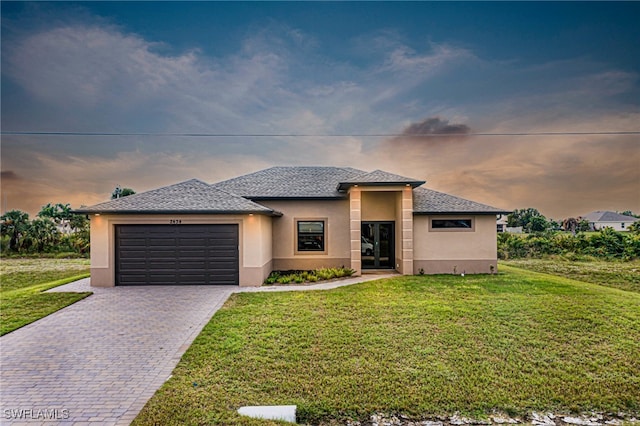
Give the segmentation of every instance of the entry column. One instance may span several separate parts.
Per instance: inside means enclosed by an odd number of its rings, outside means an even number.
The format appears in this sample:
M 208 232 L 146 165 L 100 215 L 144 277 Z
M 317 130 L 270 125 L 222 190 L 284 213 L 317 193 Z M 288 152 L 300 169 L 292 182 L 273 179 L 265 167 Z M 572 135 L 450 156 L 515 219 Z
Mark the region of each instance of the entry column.
M 350 252 L 351 256 L 351 269 L 356 271 L 354 275 L 361 276 L 361 194 L 361 190 L 355 185 L 349 190 L 350 200 L 350 240 L 351 248 Z
M 402 192 L 402 244 L 402 266 L 401 273 L 404 275 L 411 275 L 414 273 L 413 268 L 413 188 L 406 186 Z

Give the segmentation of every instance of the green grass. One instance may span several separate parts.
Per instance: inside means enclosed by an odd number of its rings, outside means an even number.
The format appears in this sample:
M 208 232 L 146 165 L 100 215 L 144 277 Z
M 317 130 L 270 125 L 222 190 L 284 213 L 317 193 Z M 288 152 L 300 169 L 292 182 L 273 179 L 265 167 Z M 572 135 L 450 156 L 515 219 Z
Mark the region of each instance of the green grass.
M 563 260 L 562 258 L 555 258 L 553 259 L 524 259 L 504 261 L 500 261 L 500 265 L 509 265 L 534 271 L 552 274 L 578 280 L 640 293 L 640 260 L 629 261 L 625 262 L 621 261 L 604 261 L 600 260 L 578 261 Z
M 87 296 L 92 293 L 42 293 L 46 290 L 89 276 L 89 261 L 85 259 L 29 259 L 3 258 L 0 263 L 0 335 L 3 335 L 48 315 Z
M 365 418 L 375 412 L 398 413 L 421 416 L 450 414 L 457 411 L 478 417 L 499 410 L 511 414 L 523 414 L 534 410 L 559 412 L 608 411 L 640 412 L 640 294 L 507 267 L 501 268 L 505 271 L 495 276 L 413 276 L 374 281 L 329 291 L 234 294 L 201 332 L 164 385 L 146 405 L 133 424 L 141 425 L 162 424 L 271 424 L 238 416 L 235 410 L 244 405 L 298 405 L 299 422 L 317 424 Z

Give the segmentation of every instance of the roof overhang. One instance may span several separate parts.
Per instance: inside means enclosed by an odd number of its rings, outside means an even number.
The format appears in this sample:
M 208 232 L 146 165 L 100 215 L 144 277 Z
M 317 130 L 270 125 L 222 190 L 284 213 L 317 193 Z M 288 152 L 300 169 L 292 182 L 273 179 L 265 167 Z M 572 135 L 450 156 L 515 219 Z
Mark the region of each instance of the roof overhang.
M 76 214 L 99 215 L 174 215 L 178 214 L 185 215 L 194 215 L 198 214 L 203 215 L 250 215 L 257 214 L 275 217 L 279 217 L 283 215 L 282 213 L 274 210 L 254 211 L 249 210 L 243 211 L 222 211 L 218 210 L 214 211 L 208 210 L 173 210 L 169 211 L 165 210 L 119 210 L 115 211 L 109 210 L 88 210 L 78 209 L 71 212 Z
M 410 186 L 414 188 L 424 185 L 426 181 L 409 181 L 387 182 L 364 182 L 350 181 L 348 182 L 340 182 L 337 186 L 337 190 L 340 192 L 346 192 L 350 188 L 354 186 L 373 186 L 377 187 L 386 186 Z
M 343 200 L 347 198 L 346 194 L 338 194 L 335 196 L 288 196 L 284 197 L 280 196 L 275 196 L 271 197 L 267 196 L 243 196 L 250 200 L 255 202 L 266 201 L 311 201 L 316 200 L 320 201 Z
M 465 214 L 470 215 L 501 215 L 513 213 L 510 211 L 414 211 L 413 214 L 416 215 L 461 215 Z

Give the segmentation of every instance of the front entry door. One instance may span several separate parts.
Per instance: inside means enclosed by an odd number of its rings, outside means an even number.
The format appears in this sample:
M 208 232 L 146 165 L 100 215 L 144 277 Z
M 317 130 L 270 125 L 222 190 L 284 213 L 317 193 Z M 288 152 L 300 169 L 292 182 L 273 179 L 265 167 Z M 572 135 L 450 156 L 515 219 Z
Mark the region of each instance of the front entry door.
M 394 269 L 395 265 L 395 255 L 394 222 L 362 222 L 361 227 L 361 256 L 363 269 Z

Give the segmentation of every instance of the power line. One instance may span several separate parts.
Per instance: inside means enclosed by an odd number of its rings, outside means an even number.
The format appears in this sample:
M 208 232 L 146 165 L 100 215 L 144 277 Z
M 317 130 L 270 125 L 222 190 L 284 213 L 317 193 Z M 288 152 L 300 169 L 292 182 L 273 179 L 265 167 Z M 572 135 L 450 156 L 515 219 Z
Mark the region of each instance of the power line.
M 232 133 L 170 133 L 148 132 L 63 132 L 41 131 L 1 131 L 0 134 L 7 136 L 99 136 L 104 137 L 127 136 L 162 137 L 202 137 L 227 138 L 248 137 L 256 138 L 271 137 L 322 137 L 331 138 L 354 137 L 406 137 L 410 138 L 419 137 L 448 137 L 471 136 L 571 136 L 598 135 L 640 135 L 640 131 L 610 131 L 588 132 L 567 131 L 563 132 L 502 132 L 478 133 L 474 132 L 468 133 L 425 133 L 413 134 L 391 133 L 376 133 L 368 134 L 362 133 L 328 134 L 291 134 L 285 133 L 281 134 L 275 133 L 271 134 L 267 133 L 248 134 Z

